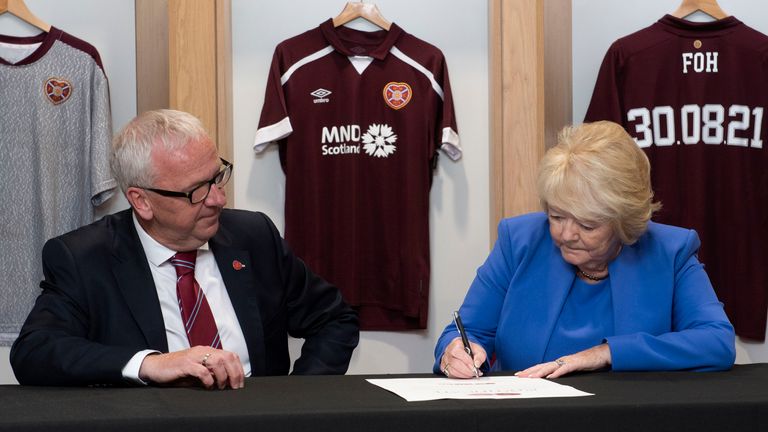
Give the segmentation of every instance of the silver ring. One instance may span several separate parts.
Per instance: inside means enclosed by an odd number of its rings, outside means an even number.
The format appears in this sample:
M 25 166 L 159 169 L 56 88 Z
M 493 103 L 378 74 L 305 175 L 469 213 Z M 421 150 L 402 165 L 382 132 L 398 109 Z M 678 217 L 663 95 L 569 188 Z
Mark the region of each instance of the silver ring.
M 448 364 L 447 363 L 443 370 L 443 372 L 446 377 L 450 377 L 449 369 L 450 365 Z
M 211 355 L 212 353 L 208 352 L 210 353 L 206 353 L 202 359 L 201 363 L 203 366 L 207 366 L 207 361 Z
M 564 366 L 566 363 L 566 361 L 562 359 L 557 359 L 553 362 L 559 367 L 557 368 Z

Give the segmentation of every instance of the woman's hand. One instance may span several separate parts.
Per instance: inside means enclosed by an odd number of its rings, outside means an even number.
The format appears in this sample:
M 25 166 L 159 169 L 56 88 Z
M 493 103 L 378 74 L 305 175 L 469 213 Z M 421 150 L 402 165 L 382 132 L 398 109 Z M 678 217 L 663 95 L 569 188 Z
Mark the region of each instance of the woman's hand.
M 570 355 L 561 357 L 554 361 L 538 364 L 519 372 L 515 373 L 516 376 L 521 377 L 539 378 L 543 377 L 548 378 L 556 378 L 572 372 L 583 371 L 591 371 L 605 368 L 611 366 L 611 355 L 609 347 L 607 343 L 602 344 L 580 352 Z
M 443 372 L 447 377 L 454 378 L 473 378 L 477 376 L 482 376 L 482 372 L 478 368 L 486 361 L 487 355 L 484 349 L 476 343 L 470 342 L 470 346 L 474 356 L 474 361 L 464 349 L 461 338 L 457 337 L 451 341 L 445 350 L 441 358 L 440 367 Z

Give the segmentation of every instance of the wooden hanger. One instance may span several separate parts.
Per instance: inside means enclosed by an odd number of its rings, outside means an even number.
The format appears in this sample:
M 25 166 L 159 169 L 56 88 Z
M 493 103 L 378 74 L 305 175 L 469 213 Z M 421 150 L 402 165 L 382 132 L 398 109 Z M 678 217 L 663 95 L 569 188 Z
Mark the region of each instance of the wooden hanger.
M 383 29 L 388 31 L 391 27 L 391 23 L 385 19 L 376 5 L 372 3 L 364 3 L 361 1 L 357 2 L 347 2 L 344 8 L 339 15 L 332 19 L 334 27 L 338 27 L 347 23 L 357 18 L 362 18 L 374 24 Z
M 0 15 L 1 15 L 7 12 L 36 27 L 46 32 L 50 31 L 51 26 L 34 15 L 28 8 L 23 0 L 0 0 Z
M 700 11 L 718 20 L 728 17 L 728 14 L 724 12 L 718 4 L 716 0 L 683 0 L 677 10 L 671 14 L 671 15 L 681 19 L 697 11 Z

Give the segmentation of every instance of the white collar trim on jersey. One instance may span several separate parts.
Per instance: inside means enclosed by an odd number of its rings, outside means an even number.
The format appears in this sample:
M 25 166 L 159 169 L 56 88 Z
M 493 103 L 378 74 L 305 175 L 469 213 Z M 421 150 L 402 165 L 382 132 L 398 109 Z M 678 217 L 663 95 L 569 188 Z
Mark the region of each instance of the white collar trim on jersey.
M 348 58 L 354 67 L 361 76 L 364 71 L 372 62 L 375 58 L 368 56 L 349 56 Z

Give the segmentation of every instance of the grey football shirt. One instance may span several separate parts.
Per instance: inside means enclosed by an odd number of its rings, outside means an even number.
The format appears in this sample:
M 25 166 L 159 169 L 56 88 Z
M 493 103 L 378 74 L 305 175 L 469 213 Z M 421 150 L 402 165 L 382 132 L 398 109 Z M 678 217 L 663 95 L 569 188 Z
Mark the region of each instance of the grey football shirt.
M 44 241 L 92 221 L 95 208 L 111 196 L 116 186 L 108 164 L 111 135 L 111 127 L 108 86 L 99 55 L 93 46 L 58 29 L 52 27 L 50 32 L 31 37 L 0 36 L 0 197 L 4 203 L 0 206 L 0 237 L 2 253 L 0 257 L 0 345 L 11 345 L 40 290 L 39 285 L 42 275 L 40 255 Z

